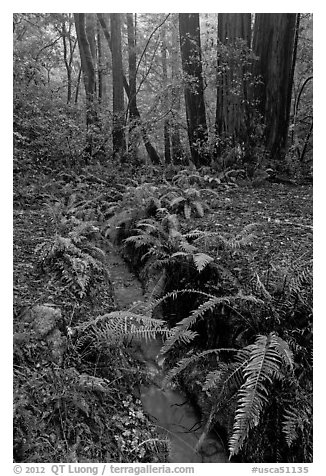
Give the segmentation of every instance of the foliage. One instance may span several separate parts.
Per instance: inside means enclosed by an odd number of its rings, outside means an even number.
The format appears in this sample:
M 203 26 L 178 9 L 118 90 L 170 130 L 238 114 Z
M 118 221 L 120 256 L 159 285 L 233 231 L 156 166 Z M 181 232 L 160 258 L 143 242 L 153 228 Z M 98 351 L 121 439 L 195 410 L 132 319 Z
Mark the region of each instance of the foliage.
M 227 305 L 231 310 L 229 318 L 233 324 L 226 329 L 234 335 L 229 341 L 234 346 L 212 348 L 207 350 L 190 351 L 169 372 L 166 378 L 166 382 L 183 374 L 189 369 L 199 365 L 199 360 L 207 360 L 208 366 L 204 366 L 200 376 L 202 390 L 210 395 L 210 415 L 202 439 L 216 420 L 226 411 L 233 415 L 228 424 L 230 433 L 229 438 L 230 455 L 242 454 L 246 461 L 265 461 L 269 458 L 273 459 L 277 453 L 281 461 L 311 460 L 312 450 L 311 417 L 311 382 L 312 372 L 311 349 L 312 277 L 310 265 L 305 265 L 299 273 L 298 264 L 292 268 L 293 277 L 287 276 L 280 283 L 280 275 L 269 276 L 269 292 L 259 279 L 252 290 L 257 296 L 226 296 L 218 297 L 201 294 L 206 300 L 187 317 L 179 321 L 164 344 L 162 352 L 170 351 L 178 342 L 182 349 L 198 336 L 194 323 L 215 311 L 217 321 L 221 305 Z M 173 294 L 176 299 L 186 291 L 181 290 Z M 268 421 L 278 415 L 274 426 Z M 271 445 L 277 435 L 278 447 Z M 218 360 L 210 359 L 211 355 L 216 355 Z M 256 339 L 254 344 L 248 344 L 252 339 Z M 274 448 L 273 452 L 269 451 L 269 445 Z M 257 444 L 258 433 L 260 443 Z M 192 294 L 197 291 L 189 290 Z M 217 325 L 217 332 L 221 331 Z M 247 308 L 249 303 L 249 315 Z
M 177 14 L 137 14 L 137 106 L 142 118 L 126 113 L 124 120 L 129 143 L 125 156 L 112 158 L 111 54 L 100 32 L 94 39 L 98 54 L 96 111 L 97 123 L 87 129 L 85 122 L 85 95 L 72 14 L 15 13 L 13 17 L 14 35 L 14 151 L 15 205 L 19 205 L 18 213 L 30 217 L 31 209 L 42 220 L 51 217 L 51 227 L 37 235 L 35 255 L 31 258 L 28 243 L 23 242 L 30 260 L 18 264 L 18 288 L 29 304 L 39 300 L 65 301 L 63 310 L 68 348 L 61 368 L 45 359 L 44 343 L 24 331 L 29 324 L 15 315 L 15 325 L 24 328 L 15 338 L 14 359 L 15 384 L 14 393 L 15 459 L 23 462 L 72 461 L 84 462 L 97 461 L 144 462 L 165 458 L 169 443 L 157 435 L 143 413 L 135 391 L 145 374 L 132 356 L 132 343 L 140 338 L 150 339 L 164 335 L 165 360 L 171 367 L 166 381 L 175 379 L 195 396 L 208 421 L 202 438 L 219 419 L 228 431 L 230 452 L 248 462 L 312 462 L 312 262 L 303 255 L 288 266 L 284 255 L 279 263 L 271 263 L 275 228 L 266 231 L 262 258 L 261 238 L 252 219 L 252 207 L 233 207 L 233 198 L 244 190 L 254 200 L 261 196 L 250 185 L 268 187 L 275 178 L 275 163 L 269 163 L 263 143 L 264 129 L 262 118 L 250 93 L 262 81 L 251 73 L 256 58 L 242 40 L 224 45 L 216 41 L 216 14 L 201 16 L 202 52 L 208 138 L 196 148 L 210 166 L 199 168 L 184 166 L 189 152 L 179 49 Z M 311 178 L 312 162 L 312 15 L 301 14 L 289 133 L 289 153 L 281 167 L 296 178 Z M 109 247 L 106 237 L 116 244 L 150 292 L 147 309 L 112 310 L 93 303 L 107 292 L 112 294 L 103 249 Z M 216 90 L 235 63 L 237 67 L 231 76 L 229 99 L 241 103 L 246 115 L 239 134 L 233 135 L 216 129 Z M 150 139 L 162 158 L 169 149 L 172 160 L 153 168 L 146 158 Z M 163 42 L 166 46 L 168 63 L 167 78 L 163 75 Z M 85 146 L 90 134 L 93 140 L 93 156 L 86 155 Z M 266 222 L 265 202 L 257 213 L 257 222 Z M 227 214 L 210 215 L 215 206 L 221 212 L 226 199 Z M 233 219 L 239 226 L 248 223 L 241 231 L 232 232 Z M 66 48 L 68 43 L 73 46 L 69 67 Z M 265 268 L 255 269 L 256 261 L 267 261 Z M 281 190 L 283 202 L 287 206 L 286 188 Z M 31 262 L 36 260 L 35 274 L 30 274 Z M 295 225 L 301 232 L 301 216 Z M 222 224 L 229 233 L 218 232 Z M 127 57 L 126 40 L 122 52 Z M 165 20 L 166 32 L 160 28 Z
M 258 336 L 255 343 L 247 350 L 250 350 L 250 355 L 246 365 L 243 369 L 244 381 L 238 393 L 238 401 L 233 430 L 233 433 L 230 439 L 230 452 L 231 456 L 238 453 L 242 446 L 244 440 L 247 436 L 250 428 L 258 425 L 260 416 L 268 400 L 268 385 L 272 384 L 275 380 L 284 378 L 284 369 L 293 367 L 293 359 L 292 354 L 286 342 L 271 333 L 269 336 Z
M 102 250 L 95 245 L 92 241 L 99 231 L 91 222 L 83 222 L 73 217 L 67 218 L 63 215 L 62 207 L 58 201 L 57 206 L 52 207 L 53 219 L 64 234 L 57 234 L 51 239 L 38 245 L 35 250 L 37 257 L 37 268 L 41 273 L 45 273 L 51 280 L 62 282 L 65 287 L 77 298 L 82 299 L 87 296 L 91 297 L 96 289 L 97 283 L 102 280 L 108 279 L 107 271 L 103 264 L 104 254 Z
M 111 313 L 99 316 L 92 320 L 75 328 L 75 331 L 85 336 L 87 330 L 87 336 L 92 335 L 94 340 L 99 345 L 111 346 L 112 344 L 117 345 L 127 342 L 133 338 L 139 339 L 144 338 L 145 340 L 154 339 L 159 335 L 169 334 L 165 321 L 151 318 L 145 315 L 130 311 L 113 311 Z
M 99 347 L 92 334 L 88 338 L 86 352 L 84 334 L 83 346 L 80 335 L 79 340 L 71 339 L 69 345 L 69 354 L 62 369 L 41 360 L 34 362 L 37 357 L 44 355 L 40 343 L 27 342 L 15 347 L 14 359 L 15 367 L 14 406 L 14 453 L 15 461 L 34 462 L 62 461 L 71 462 L 101 462 L 105 461 L 124 462 L 146 462 L 154 460 L 162 461 L 168 450 L 166 441 L 158 438 L 147 418 L 143 413 L 139 399 L 132 394 L 134 386 L 138 383 L 140 376 L 127 360 L 127 353 L 111 343 L 110 348 Z M 94 361 L 91 350 L 97 349 L 97 356 Z

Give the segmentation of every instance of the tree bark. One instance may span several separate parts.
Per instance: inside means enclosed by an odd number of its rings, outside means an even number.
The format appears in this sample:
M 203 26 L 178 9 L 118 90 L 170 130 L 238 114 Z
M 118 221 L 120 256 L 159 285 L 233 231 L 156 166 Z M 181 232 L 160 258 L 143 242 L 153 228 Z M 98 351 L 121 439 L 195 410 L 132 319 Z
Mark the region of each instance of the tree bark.
M 185 82 L 184 90 L 186 109 L 188 135 L 192 159 L 197 168 L 202 165 L 207 165 L 209 162 L 209 155 L 204 151 L 207 143 L 207 129 L 204 96 L 204 88 L 202 72 L 199 14 L 191 13 L 179 13 L 179 27 L 182 64 Z
M 146 129 L 141 122 L 141 118 L 140 113 L 137 106 L 135 108 L 135 113 L 141 127 L 141 131 L 145 147 L 150 159 L 154 165 L 160 165 L 160 158 L 157 152 L 150 142 Z M 108 43 L 110 49 L 112 54 L 112 46 L 111 37 L 107 28 L 105 20 L 102 14 L 97 14 L 105 37 Z M 129 101 L 131 97 L 130 91 L 130 87 L 126 78 L 123 73 L 123 86 Z
M 130 118 L 134 120 L 137 116 L 137 112 L 136 89 L 136 50 L 135 29 L 133 17 L 133 13 L 127 13 L 127 20 L 128 42 L 128 54 L 129 76 L 129 83 L 130 91 L 129 108 Z
M 253 48 L 254 52 L 260 59 L 256 62 L 255 73 L 261 76 L 262 82 L 255 89 L 254 94 L 259 103 L 259 108 L 265 122 L 265 144 L 271 159 L 280 165 L 286 154 L 287 138 L 288 130 L 295 55 L 294 47 L 297 15 L 292 13 L 275 13 L 269 14 L 261 13 L 256 15 L 254 31 Z
M 103 99 L 104 95 L 104 90 L 103 71 L 103 62 L 104 64 L 103 58 L 102 43 L 101 32 L 101 28 L 99 23 L 97 19 L 97 45 L 98 67 L 98 99 L 99 103 L 101 103 Z
M 172 94 L 172 116 L 173 116 L 171 136 L 172 158 L 173 163 L 176 164 L 180 163 L 184 161 L 184 154 L 180 136 L 180 125 L 181 99 L 181 90 L 178 79 L 180 75 L 180 69 L 179 46 L 177 28 L 177 24 L 172 27 L 172 39 L 171 56 L 172 82 L 173 80 L 171 96 Z
M 137 115 L 137 102 L 136 98 L 137 94 L 136 75 L 136 39 L 134 19 L 132 13 L 127 13 L 127 22 L 128 44 L 128 61 L 129 77 L 130 97 L 128 102 L 129 116 L 129 139 L 128 150 L 134 162 L 137 162 L 137 153 L 138 149 L 137 144 L 137 126 L 139 126 L 139 119 Z
M 121 37 L 121 21 L 119 13 L 110 13 L 111 29 L 112 55 L 113 96 L 113 147 L 114 155 L 119 155 L 122 157 L 126 150 L 124 127 L 124 99 L 123 76 L 122 58 Z
M 166 164 L 171 164 L 171 149 L 170 128 L 170 124 L 168 116 L 169 110 L 168 112 L 170 100 L 169 102 L 168 83 L 167 56 L 166 31 L 166 25 L 163 25 L 162 30 L 162 44 L 161 48 L 162 60 L 163 84 L 164 90 L 164 96 L 163 98 L 165 106 L 165 114 L 167 114 L 164 120 L 164 155 Z
M 91 156 L 93 147 L 93 126 L 98 124 L 98 120 L 95 100 L 96 92 L 96 83 L 95 68 L 91 49 L 86 32 L 86 19 L 84 13 L 74 13 L 76 31 L 77 37 L 81 60 L 81 66 L 83 73 L 86 97 L 86 110 L 87 142 L 85 152 L 87 156 Z
M 76 104 L 78 103 L 79 91 L 81 76 L 82 71 L 82 67 L 80 65 L 79 70 L 77 80 L 76 86 L 75 97 L 74 103 Z
M 217 62 L 218 66 L 217 92 L 216 113 L 216 130 L 219 140 L 218 154 L 222 153 L 224 148 L 228 145 L 234 147 L 237 143 L 241 143 L 245 139 L 246 131 L 246 100 L 248 93 L 245 79 L 246 75 L 245 65 L 241 64 L 241 58 L 246 54 L 245 49 L 250 47 L 251 39 L 251 13 L 220 13 L 218 16 L 218 41 L 221 46 L 218 50 Z M 242 45 L 238 40 L 244 40 Z

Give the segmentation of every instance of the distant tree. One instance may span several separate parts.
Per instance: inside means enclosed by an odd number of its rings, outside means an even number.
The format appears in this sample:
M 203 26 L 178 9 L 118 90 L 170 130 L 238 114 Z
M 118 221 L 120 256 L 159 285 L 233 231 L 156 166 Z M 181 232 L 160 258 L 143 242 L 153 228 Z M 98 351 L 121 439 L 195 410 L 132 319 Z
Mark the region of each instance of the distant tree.
M 73 64 L 74 54 L 77 42 L 77 39 L 73 37 L 72 31 L 73 23 L 73 19 L 72 14 L 69 13 L 62 16 L 61 31 L 63 46 L 63 57 L 66 70 L 67 74 L 67 104 L 71 103 L 72 95 L 72 80 Z
M 167 55 L 166 27 L 165 23 L 162 27 L 162 42 L 161 46 L 162 62 L 163 81 L 164 93 L 163 102 L 164 100 L 165 110 L 164 112 L 165 114 L 163 130 L 164 128 L 164 151 L 165 163 L 167 164 L 171 163 L 171 145 L 170 128 L 169 113 L 170 105 L 168 89 L 168 78 Z
M 136 70 L 136 63 L 137 59 L 136 52 L 136 35 L 135 31 L 136 27 L 134 20 L 134 13 L 127 13 L 127 23 L 128 45 L 128 58 L 129 80 L 130 97 L 128 102 L 129 116 L 129 120 L 130 124 L 129 129 L 129 140 L 128 151 L 134 160 L 136 160 L 137 154 L 137 141 L 134 135 L 139 124 L 139 120 L 137 108 L 137 93 Z
M 289 122 L 295 53 L 295 36 L 297 15 L 293 13 L 258 13 L 255 17 L 253 44 L 253 51 L 259 58 L 255 65 L 255 74 L 261 76 L 262 81 L 255 88 L 255 97 L 259 102 L 259 109 L 264 119 L 265 129 L 265 144 L 271 159 L 277 163 L 281 164 L 286 152 L 287 138 Z
M 297 46 L 297 59 L 294 72 L 291 133 L 291 148 L 294 155 L 299 161 L 302 175 L 306 177 L 312 174 L 313 144 L 313 104 L 312 104 L 313 90 L 313 14 L 298 14 L 295 46 Z
M 251 38 L 251 13 L 218 13 L 218 44 L 217 65 L 218 69 L 217 90 L 216 115 L 216 131 L 220 139 L 219 153 L 221 153 L 227 142 L 233 146 L 242 139 L 245 134 L 246 98 L 248 92 L 246 89 L 246 71 L 242 59 L 245 53 L 245 48 L 250 48 Z
M 146 129 L 142 123 L 140 113 L 136 104 L 135 103 L 135 107 L 134 111 L 139 122 L 141 130 L 142 136 L 146 150 L 150 159 L 153 164 L 160 164 L 160 158 L 156 150 L 152 144 L 149 139 L 148 134 Z M 107 41 L 112 55 L 112 49 L 113 51 L 112 45 L 111 36 L 106 25 L 105 19 L 103 15 L 98 13 L 97 15 L 100 23 L 103 30 L 104 35 Z M 130 88 L 129 84 L 124 74 L 123 75 L 123 86 L 129 101 L 130 102 L 131 95 Z
M 96 29 L 97 43 L 97 49 L 98 65 L 98 69 L 97 73 L 98 77 L 98 99 L 99 103 L 102 102 L 104 95 L 104 76 L 103 72 L 104 68 L 104 59 L 102 43 L 102 30 L 98 20 L 97 18 L 96 24 L 97 30 Z
M 124 98 L 123 75 L 122 57 L 121 36 L 121 19 L 119 13 L 110 13 L 111 28 L 112 60 L 113 93 L 113 148 L 114 154 L 118 154 L 122 156 L 125 152 L 126 149 L 124 127 Z
M 179 20 L 180 46 L 185 85 L 184 89 L 187 121 L 188 135 L 192 159 L 196 166 L 204 165 L 209 163 L 209 156 L 204 152 L 206 147 L 208 133 L 207 129 L 204 96 L 204 88 L 202 70 L 201 45 L 200 36 L 199 14 L 195 13 L 179 13 Z
M 177 23 L 172 25 L 172 34 L 171 57 L 172 86 L 171 97 L 172 95 L 172 110 L 171 133 L 171 137 L 172 159 L 173 163 L 177 163 L 183 160 L 184 156 L 180 133 L 181 96 L 181 90 L 179 78 L 181 69 L 180 64 L 178 34 L 177 27 Z
M 86 115 L 87 137 L 87 142 L 85 150 L 86 156 L 91 156 L 93 151 L 93 138 L 94 126 L 98 124 L 98 120 L 96 104 L 96 78 L 95 69 L 94 44 L 90 37 L 90 36 L 93 31 L 88 24 L 87 32 L 86 31 L 86 13 L 74 13 L 75 25 L 81 61 L 81 66 L 83 73 L 86 97 Z

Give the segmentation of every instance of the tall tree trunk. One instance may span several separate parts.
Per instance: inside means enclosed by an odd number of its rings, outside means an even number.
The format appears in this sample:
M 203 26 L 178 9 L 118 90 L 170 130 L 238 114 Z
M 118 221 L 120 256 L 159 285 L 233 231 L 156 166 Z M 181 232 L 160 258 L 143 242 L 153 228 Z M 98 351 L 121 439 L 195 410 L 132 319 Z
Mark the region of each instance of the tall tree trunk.
M 85 29 L 91 53 L 94 66 L 94 69 L 96 69 L 97 58 L 96 47 L 96 15 L 93 13 L 87 13 L 85 19 L 86 17 Z M 95 78 L 95 83 L 96 81 L 96 76 Z
M 136 97 L 137 93 L 136 88 L 136 41 L 135 26 L 134 22 L 133 13 L 127 13 L 127 22 L 128 44 L 128 57 L 129 79 L 130 96 L 128 104 L 129 114 L 129 142 L 128 149 L 131 156 L 134 162 L 138 161 L 137 160 L 137 153 L 138 149 L 137 145 L 138 141 L 136 135 L 137 127 L 139 124 L 139 119 L 137 115 L 137 102 Z
M 201 48 L 199 18 L 199 14 L 193 13 L 179 13 L 179 22 L 180 44 L 181 51 L 182 65 L 185 78 L 185 87 L 184 87 L 188 134 L 192 159 L 196 167 L 203 165 L 209 164 L 209 156 L 204 151 L 207 144 L 207 137 L 208 133 L 207 129 L 204 96 L 204 89 L 202 71 Z
M 128 42 L 128 54 L 129 76 L 129 86 L 130 90 L 129 107 L 129 111 L 131 119 L 135 119 L 137 116 L 136 108 L 137 110 L 136 91 L 136 50 L 135 29 L 133 17 L 133 13 L 127 13 L 127 20 Z
M 177 24 L 173 25 L 172 32 L 171 63 L 172 75 L 172 80 L 173 82 L 171 96 L 172 94 L 172 112 L 173 118 L 171 135 L 172 157 L 173 164 L 181 163 L 184 159 L 184 155 L 180 135 L 180 125 L 181 99 L 181 90 L 178 79 L 180 72 L 179 44 L 177 29 Z
M 101 33 L 101 29 L 98 19 L 97 21 L 97 45 L 98 67 L 98 99 L 99 103 L 101 103 L 103 99 L 104 95 L 104 90 L 103 71 L 104 63 L 103 59 L 102 42 Z
M 112 52 L 112 66 L 113 88 L 113 148 L 114 154 L 122 156 L 125 152 L 126 149 L 124 127 L 124 99 L 123 76 L 122 56 L 121 39 L 121 21 L 119 13 L 110 13 L 111 30 Z
M 85 150 L 86 156 L 91 156 L 93 148 L 93 126 L 98 124 L 98 120 L 95 100 L 96 92 L 96 82 L 95 69 L 92 52 L 86 33 L 86 19 L 84 13 L 74 13 L 76 31 L 81 60 L 81 65 L 83 73 L 86 97 L 86 115 L 87 137 L 87 144 Z
M 64 61 L 66 69 L 67 77 L 67 104 L 69 104 L 71 100 L 72 94 L 72 81 L 71 66 L 69 63 L 68 53 L 67 40 L 68 33 L 66 27 L 65 20 L 63 20 L 62 23 L 62 35 L 63 45 Z
M 294 47 L 297 15 L 292 13 L 261 13 L 256 15 L 255 20 L 253 44 L 253 51 L 260 58 L 256 63 L 255 73 L 261 76 L 262 82 L 255 89 L 255 97 L 259 102 L 259 108 L 265 123 L 265 144 L 272 160 L 280 165 L 286 153 L 287 139 L 288 130 L 295 55 Z
M 251 41 L 251 13 L 218 13 L 218 42 L 222 47 L 218 48 L 217 62 L 218 66 L 217 94 L 216 111 L 216 129 L 219 139 L 218 153 L 221 154 L 227 145 L 234 146 L 245 138 L 246 132 L 246 106 L 247 88 L 245 79 L 246 75 L 245 66 L 240 62 L 242 57 L 246 54 L 245 49 L 250 47 Z M 241 45 L 239 39 L 244 41 Z
M 76 104 L 78 103 L 79 91 L 81 76 L 82 71 L 82 67 L 80 65 L 79 70 L 77 80 L 76 86 L 75 97 L 74 103 Z
M 66 26 L 66 22 L 65 18 L 63 18 L 61 31 L 63 43 L 64 62 L 67 74 L 67 104 L 71 103 L 72 95 L 72 66 L 73 58 L 77 40 L 72 38 L 71 29 L 72 31 L 72 24 L 73 20 L 71 14 L 68 14 L 68 30 Z
M 166 25 L 163 25 L 162 30 L 162 44 L 161 48 L 162 58 L 163 85 L 164 89 L 164 98 L 163 98 L 165 105 L 165 112 L 166 116 L 164 120 L 164 155 L 166 164 L 171 164 L 171 150 L 170 127 L 169 119 L 168 117 L 170 100 L 169 102 L 168 83 L 167 56 L 166 33 Z
M 156 150 L 151 143 L 148 136 L 146 129 L 141 122 L 141 117 L 137 105 L 135 109 L 136 116 L 139 120 L 141 126 L 141 130 L 144 143 L 147 152 L 152 163 L 156 165 L 160 164 L 160 158 Z M 112 43 L 110 35 L 108 30 L 106 24 L 103 14 L 97 14 L 105 36 L 112 54 Z M 130 91 L 130 87 L 126 78 L 123 73 L 123 86 L 129 101 L 131 97 Z

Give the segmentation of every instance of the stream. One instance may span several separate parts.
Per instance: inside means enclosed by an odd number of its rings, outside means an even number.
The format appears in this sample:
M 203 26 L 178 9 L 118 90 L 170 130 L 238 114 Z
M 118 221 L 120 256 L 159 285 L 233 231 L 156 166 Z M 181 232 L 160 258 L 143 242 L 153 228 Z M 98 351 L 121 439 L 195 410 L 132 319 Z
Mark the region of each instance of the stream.
M 199 451 L 194 451 L 204 428 L 204 424 L 195 410 L 181 391 L 168 387 L 163 389 L 162 384 L 165 374 L 158 357 L 162 343 L 159 338 L 152 340 L 142 340 L 141 345 L 140 357 L 146 367 L 150 382 L 149 386 L 141 385 L 140 396 L 144 411 L 157 427 L 158 432 L 169 439 L 171 448 L 169 459 L 169 463 L 224 463 L 229 462 L 223 443 L 218 436 L 212 433 L 207 436 Z M 107 262 L 117 304 L 120 310 L 129 308 L 134 302 L 143 300 L 143 290 L 140 283 L 135 276 L 131 273 L 121 257 L 111 250 L 107 255 Z
M 195 448 L 198 441 L 203 432 L 204 426 L 194 408 L 188 401 L 185 395 L 177 389 L 168 388 L 164 388 L 160 385 L 164 378 L 165 374 L 162 368 L 159 364 L 158 356 L 161 346 L 160 339 L 157 339 L 141 343 L 144 359 L 150 379 L 152 382 L 150 386 L 141 386 L 141 400 L 145 411 L 156 425 L 159 431 L 171 441 L 171 451 L 169 457 L 169 462 L 174 463 L 227 463 L 228 459 L 222 443 L 217 436 L 212 433 L 207 436 L 198 452 L 195 452 Z

